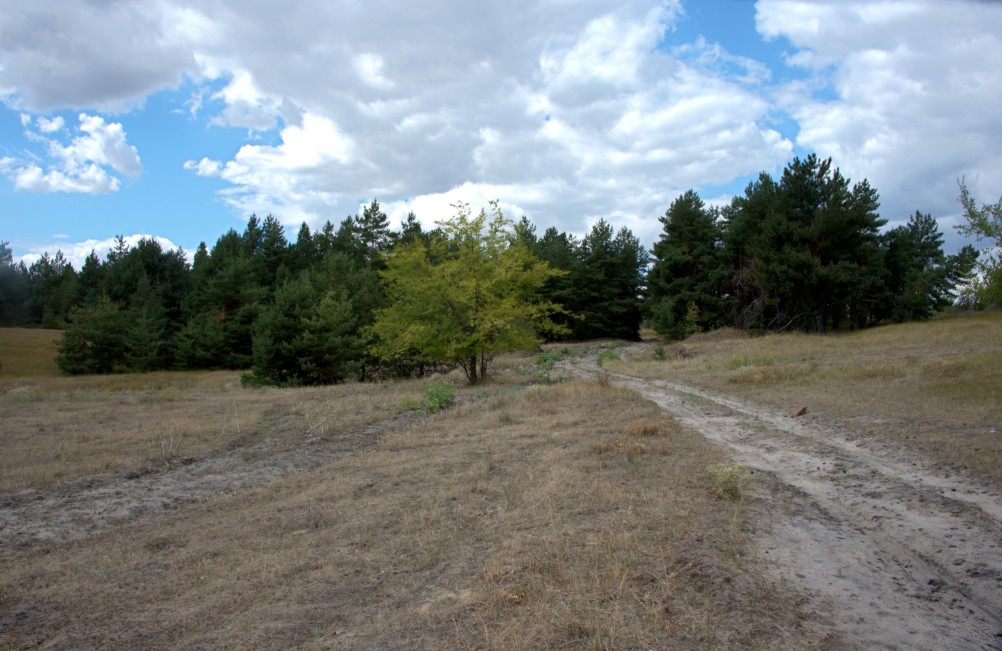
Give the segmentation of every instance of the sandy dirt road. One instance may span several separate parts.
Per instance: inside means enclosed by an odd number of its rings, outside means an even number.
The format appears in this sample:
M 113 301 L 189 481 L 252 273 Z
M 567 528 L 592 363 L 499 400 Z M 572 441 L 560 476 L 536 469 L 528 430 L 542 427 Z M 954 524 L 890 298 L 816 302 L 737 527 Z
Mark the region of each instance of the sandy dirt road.
M 635 390 L 674 415 L 681 422 L 727 450 L 734 459 L 756 473 L 749 489 L 761 528 L 757 533 L 758 550 L 772 573 L 810 595 L 814 609 L 830 620 L 832 626 L 861 649 L 935 650 L 1002 650 L 1002 496 L 999 492 L 952 474 L 890 442 L 866 439 L 810 416 L 797 417 L 677 383 L 644 380 L 602 371 L 593 359 L 565 361 L 565 367 L 574 375 L 594 376 L 603 372 L 613 383 Z

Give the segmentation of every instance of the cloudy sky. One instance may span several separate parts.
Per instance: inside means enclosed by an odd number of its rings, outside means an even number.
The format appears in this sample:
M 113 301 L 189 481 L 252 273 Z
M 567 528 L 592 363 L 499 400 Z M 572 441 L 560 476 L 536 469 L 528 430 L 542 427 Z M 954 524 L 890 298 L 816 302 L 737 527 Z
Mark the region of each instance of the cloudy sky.
M 599 218 L 628 227 L 648 245 L 657 239 L 662 215 L 674 197 L 691 187 L 712 202 L 726 202 L 762 170 L 776 175 L 793 156 L 829 155 L 851 180 L 868 179 L 881 195 L 883 217 L 895 224 L 919 209 L 938 217 L 951 250 L 961 243 L 952 228 L 958 218 L 957 179 L 963 176 L 979 201 L 996 200 L 1002 185 L 1002 2 L 973 0 L 827 1 L 765 0 L 515 0 L 478 4 L 460 0 L 300 0 L 282 3 L 264 0 L 0 0 L 0 235 L 25 261 L 60 248 L 75 263 L 94 248 L 103 256 L 114 235 L 161 237 L 165 246 L 193 250 L 202 239 L 210 245 L 230 227 L 241 231 L 251 213 L 276 215 L 293 239 L 300 223 L 339 222 L 376 197 L 396 224 L 412 209 L 426 226 L 451 214 L 450 204 L 463 200 L 477 207 L 496 197 L 511 217 L 527 214 L 537 226 L 582 234 Z

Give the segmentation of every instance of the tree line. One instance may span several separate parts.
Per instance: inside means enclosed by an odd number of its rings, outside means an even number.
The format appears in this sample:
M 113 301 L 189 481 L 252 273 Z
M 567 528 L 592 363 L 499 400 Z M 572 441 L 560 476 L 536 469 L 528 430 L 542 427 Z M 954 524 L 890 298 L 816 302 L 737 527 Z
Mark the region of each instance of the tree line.
M 412 212 L 395 231 L 376 200 L 335 227 L 330 220 L 315 232 L 304 223 L 290 242 L 277 218 L 252 216 L 241 233 L 232 228 L 209 247 L 201 243 L 189 262 L 183 250 L 165 250 L 154 240 L 145 238 L 130 248 L 121 236 L 103 261 L 92 251 L 78 273 L 59 251 L 28 265 L 13 262 L 9 245 L 0 243 L 0 325 L 63 328 L 57 363 L 66 374 L 172 369 L 251 369 L 246 381 L 284 385 L 327 383 L 395 374 L 419 373 L 436 362 L 462 366 L 472 383 L 481 379 L 493 354 L 547 339 L 637 338 L 645 319 L 658 332 L 675 338 L 725 325 L 761 331 L 792 329 L 821 332 L 927 318 L 956 302 L 958 288 L 972 286 L 981 293 L 964 295 L 969 306 L 991 306 L 991 292 L 972 280 L 979 253 L 969 245 L 954 255 L 944 255 L 942 234 L 932 216 L 916 212 L 906 224 L 883 232 L 877 193 L 866 180 L 853 184 L 828 160 L 812 155 L 789 163 L 778 180 L 764 172 L 725 208 L 710 207 L 692 190 L 675 199 L 661 218 L 661 237 L 649 252 L 632 232 L 600 220 L 582 238 L 551 228 L 540 234 L 528 218 L 510 222 L 495 204 L 478 216 L 459 205 L 455 216 L 426 232 Z M 978 210 L 972 201 L 969 209 L 991 221 L 990 205 Z

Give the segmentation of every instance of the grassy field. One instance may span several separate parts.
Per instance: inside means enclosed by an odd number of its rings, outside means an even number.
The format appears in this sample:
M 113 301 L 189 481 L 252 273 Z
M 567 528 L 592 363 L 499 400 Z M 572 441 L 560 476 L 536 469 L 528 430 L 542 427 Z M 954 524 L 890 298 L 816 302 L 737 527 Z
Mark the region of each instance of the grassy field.
M 795 590 L 765 580 L 763 563 L 747 547 L 755 524 L 747 498 L 728 500 L 724 475 L 707 471 L 726 461 L 721 452 L 636 395 L 599 380 L 539 384 L 553 360 L 585 350 L 585 345 L 556 348 L 543 357 L 508 357 L 487 386 L 464 388 L 457 375 L 439 378 L 456 385 L 460 404 L 378 436 L 376 444 L 339 456 L 320 471 L 291 473 L 258 488 L 224 494 L 69 542 L 16 549 L 0 544 L 0 648 L 273 648 L 340 649 L 441 648 L 468 649 L 559 648 L 798 649 L 845 648 L 816 631 Z M 39 358 L 51 354 L 53 337 L 37 331 L 0 331 L 0 500 L 57 495 L 81 485 L 118 482 L 126 491 L 131 473 L 169 473 L 171 459 L 200 460 L 270 440 L 273 454 L 393 419 L 428 386 L 419 380 L 287 390 L 241 388 L 236 372 L 172 373 L 71 378 L 59 376 Z M 806 404 L 809 417 L 842 422 L 865 435 L 900 440 L 959 468 L 998 483 L 1000 476 L 1002 315 L 975 315 L 824 337 L 789 334 L 752 338 L 731 330 L 705 334 L 671 345 L 650 341 L 633 356 L 605 355 L 604 369 L 685 382 L 788 409 Z M 592 352 L 611 346 L 605 342 L 587 345 Z M 23 341 L 37 340 L 29 355 Z
M 51 377 L 60 375 L 55 362 L 56 345 L 63 332 L 57 330 L 12 328 L 0 328 L 0 390 L 15 385 L 18 379 L 29 377 Z
M 726 330 L 694 336 L 683 342 L 659 346 L 655 342 L 628 360 L 608 362 L 607 368 L 646 378 L 675 380 L 769 404 L 784 410 L 806 405 L 810 416 L 841 422 L 864 435 L 898 440 L 959 469 L 997 483 L 1002 483 L 1002 313 L 942 317 L 929 322 L 887 326 L 856 332 L 824 336 L 789 333 L 750 337 L 740 331 Z
M 223 495 L 67 543 L 16 550 L 0 547 L 0 648 L 171 648 L 442 649 L 583 648 L 775 649 L 836 648 L 837 643 L 814 634 L 794 592 L 764 580 L 759 561 L 748 554 L 749 511 L 745 501 L 718 498 L 721 486 L 706 469 L 725 460 L 719 451 L 638 396 L 600 381 L 531 385 L 539 377 L 525 356 L 501 361 L 498 376 L 486 386 L 466 389 L 456 380 L 460 404 L 380 437 L 377 445 L 340 457 L 319 472 L 292 474 L 253 490 Z M 270 438 L 292 448 L 309 436 L 335 439 L 346 430 L 392 417 L 428 384 L 422 381 L 286 390 L 242 390 L 234 373 L 207 373 L 79 378 L 23 377 L 1 399 L 3 496 L 30 489 L 45 494 L 72 489 L 75 481 L 112 481 L 158 460 L 164 434 L 175 436 L 184 455 L 200 456 Z

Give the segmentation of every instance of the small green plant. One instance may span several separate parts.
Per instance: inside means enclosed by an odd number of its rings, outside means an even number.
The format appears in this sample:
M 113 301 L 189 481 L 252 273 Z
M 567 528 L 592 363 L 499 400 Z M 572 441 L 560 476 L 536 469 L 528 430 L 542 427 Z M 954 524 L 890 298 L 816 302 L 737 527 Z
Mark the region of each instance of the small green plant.
M 417 396 L 409 394 L 404 396 L 398 408 L 398 411 L 417 411 L 422 409 L 423 405 L 421 399 Z
M 598 359 L 597 359 L 599 366 L 603 366 L 606 362 L 613 361 L 617 361 L 621 359 L 620 355 L 617 351 L 616 350 L 603 350 L 598 356 Z
M 659 344 L 654 350 L 652 355 L 654 360 L 659 361 L 665 361 L 667 358 L 667 354 L 664 346 Z
M 553 369 L 558 362 L 574 354 L 569 347 L 564 347 L 560 349 L 555 349 L 543 352 L 536 355 L 532 358 L 533 363 L 538 367 L 538 372 L 544 374 Z
M 710 477 L 712 482 L 711 490 L 717 498 L 737 501 L 741 499 L 743 489 L 750 479 L 750 473 L 746 467 L 735 462 L 728 462 L 712 465 L 707 468 L 707 473 Z
M 444 382 L 433 382 L 426 387 L 424 394 L 424 403 L 427 409 L 433 413 L 452 406 L 455 402 L 455 390 L 453 386 Z

